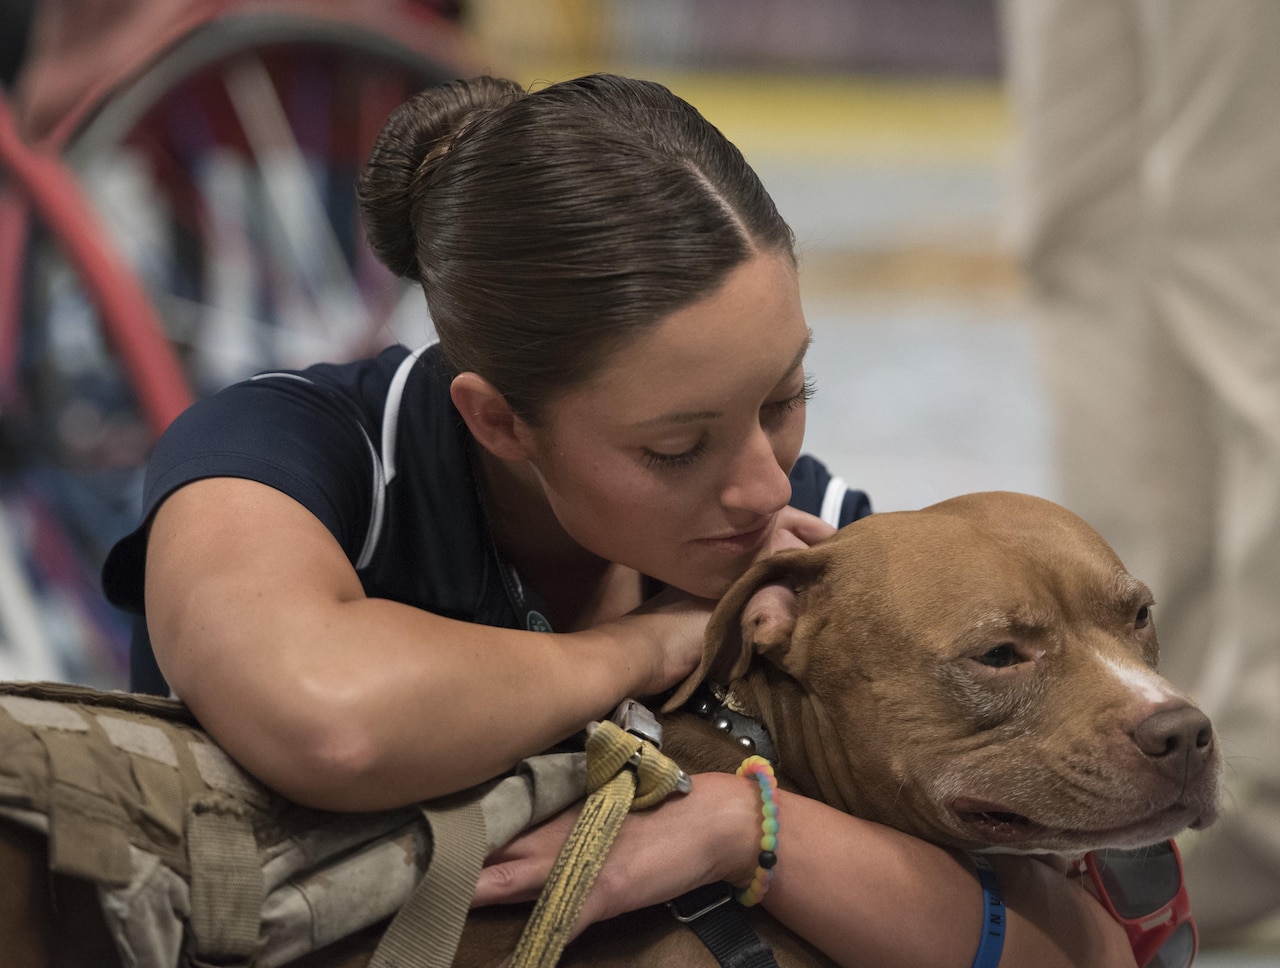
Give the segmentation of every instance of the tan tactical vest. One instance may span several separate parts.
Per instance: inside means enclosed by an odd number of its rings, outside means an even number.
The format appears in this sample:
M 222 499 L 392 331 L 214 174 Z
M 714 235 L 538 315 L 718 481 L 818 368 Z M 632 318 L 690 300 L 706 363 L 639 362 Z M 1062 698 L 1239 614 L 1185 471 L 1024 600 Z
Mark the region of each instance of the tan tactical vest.
M 585 754 L 555 753 L 526 760 L 511 774 L 473 791 L 412 807 L 371 813 L 338 814 L 304 808 L 275 795 L 247 775 L 201 730 L 185 706 L 176 701 L 55 684 L 0 683 L 0 815 L 47 835 L 50 870 L 97 882 L 103 914 L 125 967 L 165 965 L 278 966 L 399 912 L 373 964 L 449 965 L 482 857 L 524 829 L 586 795 Z

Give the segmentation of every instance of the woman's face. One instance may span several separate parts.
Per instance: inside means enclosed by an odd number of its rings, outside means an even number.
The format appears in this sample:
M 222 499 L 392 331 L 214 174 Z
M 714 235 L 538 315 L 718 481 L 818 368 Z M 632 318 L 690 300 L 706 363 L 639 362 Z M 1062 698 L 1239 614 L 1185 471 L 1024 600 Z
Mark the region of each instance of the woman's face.
M 799 453 L 805 425 L 806 383 L 803 362 L 810 337 L 802 312 L 796 270 L 783 255 L 759 255 L 736 269 L 716 293 L 670 316 L 610 358 L 590 382 L 555 400 L 534 439 L 534 465 L 552 510 L 568 534 L 585 549 L 697 595 L 717 598 L 768 543 L 777 515 L 791 497 L 788 474 Z

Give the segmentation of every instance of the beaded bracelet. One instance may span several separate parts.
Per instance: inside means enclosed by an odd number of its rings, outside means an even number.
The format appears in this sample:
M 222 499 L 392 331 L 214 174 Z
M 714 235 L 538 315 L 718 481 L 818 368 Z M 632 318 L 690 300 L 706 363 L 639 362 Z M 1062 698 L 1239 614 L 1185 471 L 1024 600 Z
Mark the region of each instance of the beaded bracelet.
M 777 837 L 778 829 L 777 808 L 774 796 L 776 789 L 776 779 L 773 768 L 767 759 L 757 755 L 753 755 L 744 760 L 736 772 L 738 776 L 753 777 L 759 784 L 763 812 L 761 846 L 754 875 L 748 886 L 736 892 L 736 901 L 745 906 L 757 905 L 767 892 L 777 860 Z

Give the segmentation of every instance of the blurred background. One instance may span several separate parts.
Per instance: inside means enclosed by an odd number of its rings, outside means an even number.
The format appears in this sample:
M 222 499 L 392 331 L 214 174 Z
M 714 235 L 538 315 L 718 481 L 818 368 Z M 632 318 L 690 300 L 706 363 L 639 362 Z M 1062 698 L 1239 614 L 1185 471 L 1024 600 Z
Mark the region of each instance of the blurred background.
M 916 508 L 967 490 L 1012 489 L 1064 500 L 1054 449 L 1059 429 L 1045 365 L 1039 310 L 1014 226 L 1018 136 L 998 0 L 43 0 L 0 0 L 0 345 L 0 679 L 60 679 L 115 689 L 127 683 L 128 623 L 102 600 L 97 573 L 109 545 L 135 525 L 146 454 L 158 431 L 191 399 L 258 370 L 367 353 L 395 340 L 418 344 L 430 335 L 421 294 L 389 277 L 364 248 L 351 187 L 362 158 L 388 111 L 409 93 L 437 80 L 490 71 L 537 86 L 597 69 L 636 74 L 667 83 L 721 128 L 754 165 L 798 236 L 805 310 L 816 340 L 808 362 L 819 392 L 809 409 L 808 448 L 883 510 Z M 1199 965 L 1280 965 L 1280 946 L 1214 946 Z M 1280 909 L 1274 880 L 1259 882 L 1263 908 Z M 1132 359 L 1104 348 L 1082 368 Z M 1102 51 L 1113 36 L 1100 28 L 1083 41 Z M 1103 66 L 1126 70 L 1141 58 L 1124 56 Z M 1092 196 L 1067 194 L 1064 210 Z

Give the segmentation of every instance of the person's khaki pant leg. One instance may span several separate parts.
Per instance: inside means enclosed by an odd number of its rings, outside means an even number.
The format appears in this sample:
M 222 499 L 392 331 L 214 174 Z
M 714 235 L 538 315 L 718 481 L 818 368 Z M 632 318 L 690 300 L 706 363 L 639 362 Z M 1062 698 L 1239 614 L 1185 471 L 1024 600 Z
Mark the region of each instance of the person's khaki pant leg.
M 1198 920 L 1209 942 L 1280 909 L 1280 372 L 1280 4 L 1269 0 L 1008 0 L 1005 8 L 1011 91 L 1021 135 L 1017 222 L 1042 334 L 1048 383 L 1058 428 L 1056 449 L 1061 500 L 1100 528 L 1133 572 L 1155 589 L 1164 673 L 1199 699 L 1215 718 L 1228 764 L 1226 813 L 1210 832 L 1185 838 L 1189 883 Z

